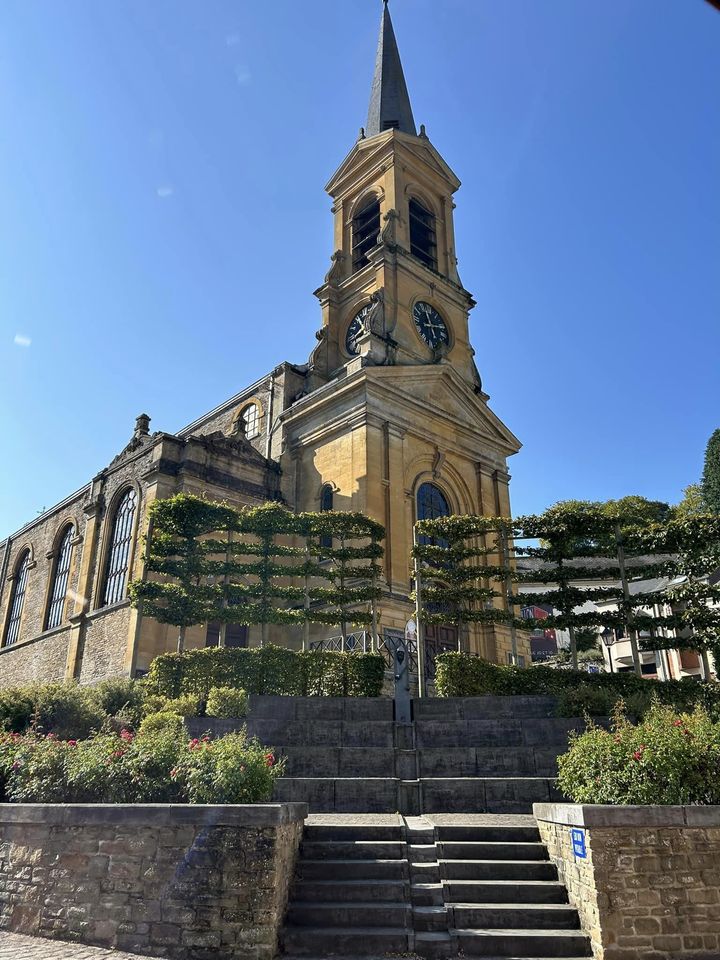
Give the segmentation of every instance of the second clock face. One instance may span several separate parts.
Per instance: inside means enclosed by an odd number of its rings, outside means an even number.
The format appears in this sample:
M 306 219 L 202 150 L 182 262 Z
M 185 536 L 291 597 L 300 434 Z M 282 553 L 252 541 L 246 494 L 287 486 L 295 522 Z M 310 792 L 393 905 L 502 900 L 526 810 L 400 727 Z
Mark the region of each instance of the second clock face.
M 349 324 L 346 336 L 346 348 L 349 354 L 353 355 L 357 355 L 359 351 L 358 341 L 366 332 L 366 322 L 371 309 L 371 304 L 368 303 L 358 312 Z
M 424 301 L 417 301 L 413 308 L 413 316 L 417 331 L 422 340 L 429 346 L 434 349 L 443 344 L 449 345 L 449 333 L 446 323 L 436 309 Z

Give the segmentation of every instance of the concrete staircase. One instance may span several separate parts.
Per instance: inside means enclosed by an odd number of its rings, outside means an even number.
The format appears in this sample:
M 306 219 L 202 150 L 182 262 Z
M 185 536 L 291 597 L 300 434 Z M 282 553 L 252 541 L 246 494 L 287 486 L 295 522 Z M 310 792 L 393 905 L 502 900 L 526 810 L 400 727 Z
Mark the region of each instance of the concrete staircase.
M 430 958 L 448 958 L 462 955 L 519 960 L 590 957 L 589 940 L 580 932 L 577 912 L 571 908 L 531 817 L 462 816 L 431 817 L 311 817 L 307 823 L 280 948 L 286 957 L 380 957 L 390 954 L 412 954 Z
M 277 782 L 274 799 L 308 802 L 311 812 L 419 813 L 446 812 L 530 813 L 534 802 L 548 802 L 561 799 L 555 788 L 556 757 L 565 750 L 570 731 L 584 729 L 584 720 L 554 717 L 555 701 L 547 697 L 490 697 L 414 700 L 412 723 L 394 722 L 392 699 L 252 697 L 247 731 L 287 757 L 286 776 Z

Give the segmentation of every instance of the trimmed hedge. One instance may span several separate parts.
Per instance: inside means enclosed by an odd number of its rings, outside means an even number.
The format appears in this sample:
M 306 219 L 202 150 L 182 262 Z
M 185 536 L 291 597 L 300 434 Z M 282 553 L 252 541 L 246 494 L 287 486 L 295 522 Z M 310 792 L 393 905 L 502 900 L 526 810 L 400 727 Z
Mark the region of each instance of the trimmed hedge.
M 468 654 L 448 652 L 437 657 L 436 689 L 439 697 L 507 696 L 528 695 L 553 696 L 558 698 L 557 712 L 562 716 L 577 716 L 587 713 L 597 716 L 609 716 L 619 701 L 623 700 L 631 714 L 640 717 L 649 711 L 654 700 L 684 711 L 701 706 L 712 716 L 720 716 L 720 683 L 700 683 L 691 679 L 660 681 L 642 678 L 632 673 L 597 674 L 539 666 L 524 669 L 514 666 L 499 665 Z
M 251 694 L 296 696 L 365 697 L 381 696 L 386 662 L 380 654 L 315 651 L 299 652 L 271 645 L 260 648 L 208 648 L 161 655 L 152 662 L 146 683 L 149 691 L 171 699 L 190 694 L 206 699 L 214 687 L 242 689 Z

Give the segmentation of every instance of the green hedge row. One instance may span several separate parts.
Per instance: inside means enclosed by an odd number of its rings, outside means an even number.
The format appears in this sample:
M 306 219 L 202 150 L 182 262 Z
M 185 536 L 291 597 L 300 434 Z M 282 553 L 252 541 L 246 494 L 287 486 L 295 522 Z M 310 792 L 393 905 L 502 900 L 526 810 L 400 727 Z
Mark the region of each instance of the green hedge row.
M 691 710 L 700 705 L 712 714 L 720 716 L 720 683 L 707 684 L 688 679 L 662 682 L 639 677 L 633 673 L 611 673 L 589 674 L 583 671 L 563 670 L 540 666 L 524 669 L 513 666 L 498 665 L 468 654 L 444 653 L 437 658 L 436 690 L 440 697 L 543 695 L 558 697 L 558 714 L 566 716 L 579 716 L 586 712 L 598 716 L 610 715 L 620 699 L 626 701 L 628 712 L 635 716 L 644 716 L 654 700 L 681 710 Z
M 384 658 L 377 654 L 315 651 L 299 652 L 271 645 L 260 648 L 215 648 L 190 650 L 179 653 L 162 655 L 153 661 L 147 679 L 149 691 L 170 698 L 191 694 L 206 698 L 213 687 L 240 688 L 251 694 L 299 696 L 360 697 L 381 696 L 385 667 Z

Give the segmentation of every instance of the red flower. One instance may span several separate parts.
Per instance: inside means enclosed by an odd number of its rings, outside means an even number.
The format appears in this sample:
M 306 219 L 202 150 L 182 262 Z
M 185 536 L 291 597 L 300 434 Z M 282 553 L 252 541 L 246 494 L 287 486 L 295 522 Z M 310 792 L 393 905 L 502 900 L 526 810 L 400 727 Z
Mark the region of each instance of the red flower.
M 265 762 L 268 767 L 272 767 L 274 765 L 275 759 L 273 753 L 269 753 L 265 755 Z
M 195 739 L 190 740 L 188 744 L 189 749 L 193 750 L 198 748 L 200 743 L 199 739 L 197 738 L 193 738 Z
M 121 750 L 117 750 L 112 753 L 112 757 L 115 758 L 122 758 L 124 755 L 125 751 Z
M 70 746 L 76 746 L 77 744 L 77 740 L 72 739 L 67 741 L 67 745 Z
M 131 742 L 134 740 L 134 736 L 128 729 L 123 729 L 120 733 L 120 738 L 127 742 Z
M 678 727 L 683 726 L 683 721 L 679 719 L 678 719 L 674 721 L 673 726 Z
M 637 750 L 633 753 L 633 760 L 638 761 L 642 758 L 645 747 L 644 745 Z

